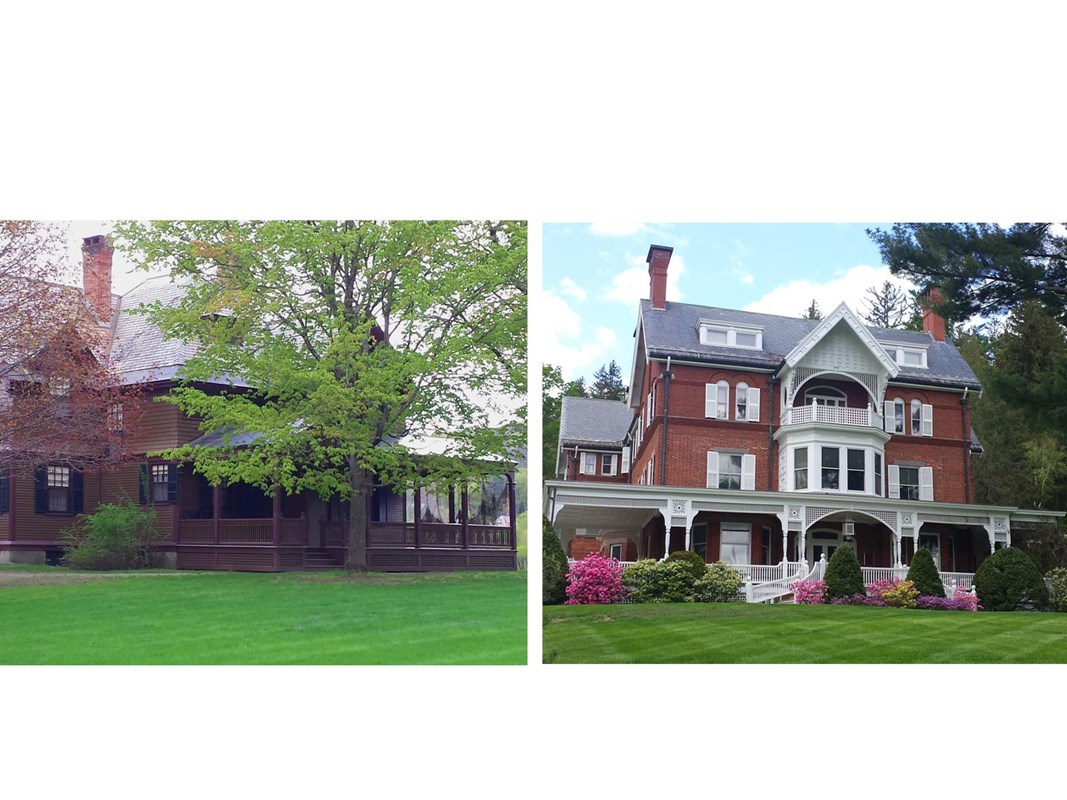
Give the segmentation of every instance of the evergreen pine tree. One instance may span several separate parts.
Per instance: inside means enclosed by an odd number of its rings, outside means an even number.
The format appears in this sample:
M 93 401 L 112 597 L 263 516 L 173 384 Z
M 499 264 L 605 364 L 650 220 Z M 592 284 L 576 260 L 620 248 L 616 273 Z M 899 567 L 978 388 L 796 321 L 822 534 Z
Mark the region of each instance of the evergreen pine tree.
M 912 581 L 921 595 L 945 597 L 944 586 L 929 549 L 922 547 L 915 551 L 907 576 L 907 580 Z

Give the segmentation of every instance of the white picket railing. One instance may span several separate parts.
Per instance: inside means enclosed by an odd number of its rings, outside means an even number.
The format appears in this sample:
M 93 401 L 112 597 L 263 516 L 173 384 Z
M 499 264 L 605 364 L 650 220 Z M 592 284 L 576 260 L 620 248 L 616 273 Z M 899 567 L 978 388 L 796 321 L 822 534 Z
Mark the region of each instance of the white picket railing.
M 788 563 L 777 565 L 780 577 L 774 580 L 763 583 L 746 582 L 744 595 L 747 601 L 752 603 L 769 602 L 792 593 L 792 584 L 798 580 L 805 579 L 810 572 L 805 562 Z
M 866 408 L 852 408 L 813 404 L 809 405 L 790 407 L 785 410 L 783 425 L 805 424 L 810 422 L 866 427 L 883 428 L 883 417 L 870 406 Z

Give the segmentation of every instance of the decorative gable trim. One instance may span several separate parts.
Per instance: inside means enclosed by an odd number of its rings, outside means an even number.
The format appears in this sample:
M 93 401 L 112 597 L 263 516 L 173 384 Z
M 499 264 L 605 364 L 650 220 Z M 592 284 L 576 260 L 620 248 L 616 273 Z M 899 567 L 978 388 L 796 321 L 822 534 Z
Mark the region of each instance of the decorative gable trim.
M 843 321 L 885 369 L 890 378 L 895 378 L 899 372 L 899 367 L 895 360 L 875 338 L 857 316 L 842 302 L 825 318 L 786 356 L 785 361 L 789 368 L 795 368 L 803 358 L 811 352 L 819 343 L 838 323 Z

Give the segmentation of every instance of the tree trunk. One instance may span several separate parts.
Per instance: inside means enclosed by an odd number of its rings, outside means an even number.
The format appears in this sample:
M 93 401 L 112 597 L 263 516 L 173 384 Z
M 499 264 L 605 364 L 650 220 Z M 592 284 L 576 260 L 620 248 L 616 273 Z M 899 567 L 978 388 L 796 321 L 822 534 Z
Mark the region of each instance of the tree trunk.
M 367 544 L 366 537 L 368 513 L 367 508 L 367 493 L 369 486 L 369 477 L 366 470 L 358 466 L 354 457 L 349 457 L 350 509 L 348 525 L 349 541 L 346 568 L 353 571 L 367 572 Z

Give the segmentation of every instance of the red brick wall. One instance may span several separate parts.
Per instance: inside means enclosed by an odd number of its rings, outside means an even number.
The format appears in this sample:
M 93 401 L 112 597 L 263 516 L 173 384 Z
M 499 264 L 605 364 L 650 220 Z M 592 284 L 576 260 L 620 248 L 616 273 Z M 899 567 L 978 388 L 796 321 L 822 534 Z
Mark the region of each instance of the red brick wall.
M 598 553 L 600 549 L 601 540 L 593 537 L 576 537 L 571 538 L 568 549 L 568 556 L 573 559 L 580 560 L 593 553 Z

